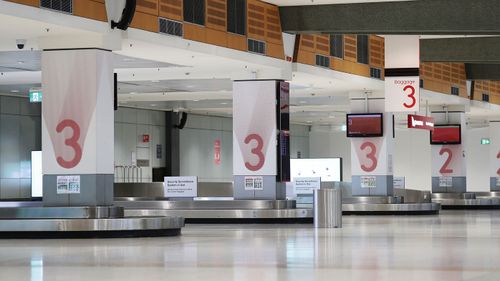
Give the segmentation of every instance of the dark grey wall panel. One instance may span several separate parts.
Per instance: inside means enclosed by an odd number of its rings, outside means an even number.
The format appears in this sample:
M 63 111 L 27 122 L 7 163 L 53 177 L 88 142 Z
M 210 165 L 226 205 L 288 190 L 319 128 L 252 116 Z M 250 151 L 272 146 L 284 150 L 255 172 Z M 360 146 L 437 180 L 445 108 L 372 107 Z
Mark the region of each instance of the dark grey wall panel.
M 29 103 L 29 99 L 20 97 L 0 96 L 0 199 L 27 198 L 31 197 L 31 151 L 41 150 L 41 122 L 40 113 L 41 105 Z
M 486 0 L 420 0 L 416 1 L 385 2 L 375 3 L 340 4 L 295 6 L 280 7 L 280 13 L 283 32 L 296 33 L 336 33 L 359 34 L 492 34 L 500 34 L 500 1 Z

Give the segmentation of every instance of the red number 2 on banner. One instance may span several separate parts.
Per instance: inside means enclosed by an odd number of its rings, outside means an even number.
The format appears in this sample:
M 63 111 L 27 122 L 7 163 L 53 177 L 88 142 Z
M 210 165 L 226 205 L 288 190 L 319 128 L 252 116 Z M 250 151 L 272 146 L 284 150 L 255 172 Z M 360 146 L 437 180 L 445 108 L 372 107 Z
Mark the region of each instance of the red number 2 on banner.
M 57 133 L 61 133 L 64 129 L 68 127 L 72 129 L 73 135 L 69 138 L 65 140 L 65 145 L 71 147 L 74 151 L 74 156 L 70 161 L 64 160 L 61 156 L 57 156 L 57 163 L 62 167 L 68 169 L 72 168 L 79 164 L 82 156 L 82 150 L 78 142 L 80 135 L 80 128 L 78 124 L 73 120 L 69 119 L 65 119 L 58 124 L 56 128 Z
M 360 148 L 363 152 L 366 148 L 370 148 L 369 154 L 368 152 L 366 155 L 367 159 L 371 160 L 372 164 L 370 166 L 366 166 L 363 164 L 361 165 L 361 169 L 366 172 L 371 172 L 375 170 L 378 164 L 378 161 L 376 157 L 376 146 L 371 142 L 364 142 L 361 146 Z
M 496 157 L 498 158 L 496 159 L 500 159 L 500 151 L 499 151 Z M 497 171 L 497 174 L 500 175 L 500 167 Z
M 403 105 L 407 108 L 411 108 L 415 106 L 416 102 L 415 93 L 415 88 L 413 86 L 409 85 L 405 87 L 404 87 L 403 91 L 406 92 L 408 89 L 411 90 L 411 93 L 407 95 L 410 99 L 411 97 L 412 103 L 410 104 L 404 103 Z
M 261 136 L 257 134 L 250 134 L 244 139 L 245 144 L 249 144 L 253 139 L 257 142 L 257 146 L 250 151 L 254 154 L 257 155 L 258 159 L 259 159 L 256 165 L 252 165 L 251 163 L 247 162 L 245 162 L 245 167 L 251 171 L 256 171 L 260 170 L 263 166 L 265 161 L 265 156 L 262 151 L 264 144 L 263 140 Z
M 439 155 L 443 155 L 445 153 L 449 154 L 445 162 L 441 168 L 439 172 L 442 174 L 446 174 L 453 173 L 453 169 L 448 168 L 453 156 L 451 149 L 447 148 L 442 148 L 439 153 Z

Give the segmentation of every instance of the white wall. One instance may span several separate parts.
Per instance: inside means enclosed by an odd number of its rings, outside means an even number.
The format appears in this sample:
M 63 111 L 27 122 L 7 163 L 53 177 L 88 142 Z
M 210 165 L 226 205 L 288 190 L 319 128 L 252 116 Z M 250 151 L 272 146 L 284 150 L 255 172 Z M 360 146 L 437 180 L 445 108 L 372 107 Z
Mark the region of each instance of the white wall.
M 161 111 L 144 110 L 129 108 L 124 108 L 120 107 L 115 113 L 115 165 L 132 165 L 132 153 L 135 153 L 137 159 L 149 160 L 149 167 L 142 167 L 143 181 L 148 182 L 152 181 L 152 167 L 164 167 L 166 163 L 165 143 L 166 141 L 165 137 L 166 133 L 165 128 L 165 112 Z M 121 171 L 115 171 L 115 181 L 123 181 L 123 175 Z M 159 143 L 162 147 L 162 153 L 161 158 L 157 158 L 156 147 Z M 149 143 L 144 143 L 141 137 L 147 133 L 150 137 Z
M 189 114 L 186 125 L 180 132 L 180 172 L 181 176 L 198 176 L 200 182 L 228 182 L 232 181 L 232 119 L 220 117 L 202 116 Z M 218 138 L 221 143 L 220 155 L 221 159 L 220 165 L 215 164 L 214 159 L 214 143 Z
M 479 128 L 477 129 L 472 129 L 467 131 L 467 145 L 466 149 L 467 165 L 467 190 L 472 192 L 477 191 L 490 191 L 489 164 L 490 145 L 481 145 L 481 138 L 489 138 L 489 128 Z
M 185 128 L 180 131 L 180 174 L 183 176 L 198 176 L 200 182 L 229 182 L 233 180 L 232 169 L 232 118 L 205 116 L 189 114 Z M 309 126 L 291 125 L 291 157 L 296 159 L 298 150 L 301 152 L 301 157 L 305 158 L 309 157 Z M 221 162 L 219 166 L 214 163 L 214 143 L 218 138 L 221 142 Z
M 351 182 L 351 167 L 350 142 L 345 132 L 331 130 L 328 128 L 313 127 L 310 132 L 309 149 L 310 157 L 313 158 L 342 157 L 343 173 L 343 180 Z
M 394 176 L 404 176 L 406 179 L 406 187 L 411 189 L 426 190 L 431 191 L 431 147 L 429 141 L 429 132 L 421 130 L 396 130 L 396 137 L 394 145 Z M 467 191 L 489 191 L 489 146 L 480 144 L 480 139 L 489 136 L 488 128 L 479 128 L 467 130 L 466 152 L 467 160 Z M 345 137 L 345 132 L 337 131 L 333 131 L 326 128 L 321 128 L 313 127 L 310 136 L 310 157 L 343 157 L 343 175 L 344 181 L 351 181 L 350 141 Z

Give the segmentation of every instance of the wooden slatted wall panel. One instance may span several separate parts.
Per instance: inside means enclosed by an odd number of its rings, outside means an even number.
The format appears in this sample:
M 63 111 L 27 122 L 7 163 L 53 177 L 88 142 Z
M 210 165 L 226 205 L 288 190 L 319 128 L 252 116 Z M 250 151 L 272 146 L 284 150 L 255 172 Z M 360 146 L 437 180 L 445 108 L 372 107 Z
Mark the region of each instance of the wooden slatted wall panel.
M 206 20 L 207 18 L 206 26 L 213 29 L 222 31 L 226 32 L 227 20 L 227 15 L 226 5 L 227 1 L 223 0 L 206 0 Z
M 107 21 L 107 17 L 105 5 L 102 1 L 88 0 L 80 0 L 78 1 L 73 1 L 73 15 L 100 21 Z
M 160 17 L 162 17 L 174 20 L 181 21 L 183 20 L 183 1 L 181 0 L 159 0 L 159 13 Z
M 282 44 L 282 36 L 281 25 L 280 21 L 279 8 L 276 6 L 268 4 L 265 5 L 266 13 L 266 20 L 265 18 L 266 26 L 266 41 L 271 43 L 278 44 Z
M 8 2 L 12 2 L 25 5 L 36 7 L 39 7 L 40 5 L 40 0 L 7 0 Z
M 266 9 L 263 3 L 259 2 L 255 0 L 247 0 L 247 33 L 249 38 L 265 41 L 266 39 L 266 31 L 265 22 L 266 14 L 265 16 Z
M 136 3 L 136 12 L 140 12 L 149 14 L 153 15 L 158 16 L 158 0 L 137 0 Z
M 467 97 L 466 82 L 465 65 L 458 63 L 421 63 L 420 72 L 421 78 L 424 82 L 424 88 L 429 90 L 434 91 L 441 93 L 451 94 L 451 86 L 460 88 L 459 93 L 460 97 Z
M 316 35 L 314 36 L 315 40 L 315 43 L 316 53 L 327 56 L 331 55 L 329 53 L 330 44 L 329 35 Z
M 357 62 L 357 39 L 356 35 L 345 35 L 344 38 L 344 60 L 355 62 Z
M 369 35 L 369 64 L 374 67 L 382 69 L 384 68 L 384 61 L 385 51 L 384 46 L 385 46 L 384 42 L 384 38 L 376 36 L 371 35 L 370 37 Z
M 206 43 L 207 43 L 224 47 L 227 47 L 228 42 L 227 29 L 227 14 L 226 5 L 227 1 L 223 0 L 206 0 Z

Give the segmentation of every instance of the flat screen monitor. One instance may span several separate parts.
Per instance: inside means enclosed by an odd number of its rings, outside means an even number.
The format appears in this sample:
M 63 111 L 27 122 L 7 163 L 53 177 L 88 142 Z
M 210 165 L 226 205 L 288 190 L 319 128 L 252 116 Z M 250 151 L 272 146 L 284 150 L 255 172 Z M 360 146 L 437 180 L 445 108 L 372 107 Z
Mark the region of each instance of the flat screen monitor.
M 342 158 L 309 158 L 305 159 L 290 159 L 290 168 L 291 178 L 292 182 L 296 177 L 320 177 L 322 182 L 327 182 L 342 181 Z
M 383 113 L 371 113 L 369 114 L 347 114 L 347 118 L 346 122 L 347 126 L 347 137 L 383 137 Z
M 452 144 L 461 144 L 461 125 L 435 125 L 434 130 L 430 134 L 431 144 L 435 145 Z

